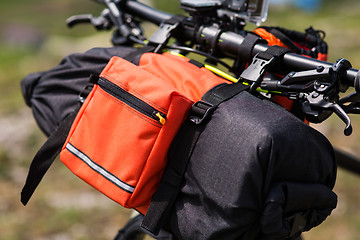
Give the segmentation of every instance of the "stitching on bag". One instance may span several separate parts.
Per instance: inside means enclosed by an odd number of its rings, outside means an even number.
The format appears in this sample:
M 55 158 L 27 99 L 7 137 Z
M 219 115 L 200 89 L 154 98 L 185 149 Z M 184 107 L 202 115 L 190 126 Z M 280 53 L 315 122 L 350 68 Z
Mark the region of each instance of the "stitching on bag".
M 124 107 L 129 111 L 136 114 L 137 116 L 154 126 L 161 129 L 162 127 L 162 125 L 155 120 L 150 118 L 136 110 L 129 106 L 125 103 L 118 99 L 110 95 L 102 89 L 100 88 L 98 88 L 100 94 L 107 98 L 111 101 L 113 101 L 119 105 L 123 106 Z
M 105 73 L 104 72 L 101 76 L 105 77 L 105 78 L 114 82 L 116 82 L 116 84 L 131 94 L 137 97 L 150 105 L 154 107 L 165 114 L 167 114 L 168 110 L 151 101 L 151 100 L 147 98 L 141 94 L 133 90 L 131 90 L 127 89 L 123 83 L 109 75 Z
M 110 79 L 115 82 L 122 88 L 131 94 L 135 96 L 152 106 L 156 108 L 160 111 L 166 114 L 168 110 L 157 104 L 152 101 L 141 94 L 133 90 L 127 89 L 125 85 L 117 79 L 116 79 L 111 76 L 107 74 L 105 74 L 103 75 Z

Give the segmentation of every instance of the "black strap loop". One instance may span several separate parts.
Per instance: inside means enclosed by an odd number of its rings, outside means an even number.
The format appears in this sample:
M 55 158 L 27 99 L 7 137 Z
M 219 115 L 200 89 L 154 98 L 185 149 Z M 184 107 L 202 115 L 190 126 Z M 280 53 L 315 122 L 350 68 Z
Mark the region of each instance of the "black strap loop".
M 254 46 L 260 42 L 267 42 L 255 34 L 251 33 L 248 33 L 244 39 L 242 43 L 239 48 L 239 52 L 238 57 L 242 62 L 250 62 L 252 58 L 253 54 L 252 53 Z
M 268 48 L 267 50 L 256 55 L 256 57 L 264 60 L 269 61 L 274 58 L 274 59 L 270 65 L 268 67 L 269 69 L 274 71 L 277 72 L 281 72 L 282 60 L 283 56 L 287 53 L 292 51 L 291 50 L 286 48 L 284 48 L 276 45 Z
M 41 180 L 52 164 L 57 156 L 60 152 L 69 132 L 73 122 L 79 110 L 81 105 L 79 104 L 77 108 L 67 116 L 54 132 L 53 132 L 45 143 L 40 149 L 35 156 L 31 164 L 27 178 L 24 186 L 21 193 L 21 202 L 25 205 L 27 204 Z

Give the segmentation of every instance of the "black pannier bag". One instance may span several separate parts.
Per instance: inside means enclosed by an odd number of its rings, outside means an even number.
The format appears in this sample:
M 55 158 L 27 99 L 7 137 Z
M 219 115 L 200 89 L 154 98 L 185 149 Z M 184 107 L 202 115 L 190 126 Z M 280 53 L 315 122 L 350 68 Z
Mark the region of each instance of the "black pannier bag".
M 178 239 L 230 239 L 253 240 L 257 239 L 276 240 L 295 238 L 303 231 L 307 231 L 324 221 L 337 204 L 337 196 L 332 191 L 336 176 L 336 165 L 333 148 L 323 135 L 297 118 L 282 107 L 268 100 L 256 97 L 244 91 L 233 98 L 219 105 L 199 137 L 191 156 L 185 174 L 185 179 L 172 211 L 168 227 Z M 174 141 L 168 157 L 176 159 L 182 148 L 181 144 L 191 140 L 180 137 Z
M 322 222 L 336 206 L 337 198 L 333 191 L 336 174 L 336 165 L 332 146 L 323 135 L 301 121 L 282 107 L 270 101 L 243 91 L 234 97 L 220 104 L 202 130 L 191 154 L 181 187 L 165 227 L 178 239 L 233 239 L 250 240 L 254 239 L 279 240 L 297 236 L 302 231 L 308 230 Z M 88 84 L 89 75 L 100 73 L 112 56 L 126 57 L 133 54 L 136 49 L 123 47 L 93 49 L 83 54 L 73 54 L 67 57 L 56 67 L 48 71 L 29 75 L 22 82 L 22 89 L 26 102 L 32 109 L 36 120 L 46 135 L 50 135 L 56 128 L 79 103 L 79 94 Z M 171 147 L 168 154 L 169 161 L 175 162 L 185 146 L 194 140 L 180 130 Z M 134 58 L 141 56 L 134 54 Z
M 42 72 L 30 74 L 23 79 L 21 83 L 21 88 L 26 104 L 32 108 L 33 114 L 39 126 L 48 137 L 64 119 L 68 114 L 72 112 L 79 101 L 79 95 L 89 83 L 90 74 L 99 75 L 112 56 L 124 57 L 137 50 L 135 48 L 119 46 L 108 48 L 95 48 L 83 53 L 75 53 L 66 57 L 55 67 L 49 70 Z

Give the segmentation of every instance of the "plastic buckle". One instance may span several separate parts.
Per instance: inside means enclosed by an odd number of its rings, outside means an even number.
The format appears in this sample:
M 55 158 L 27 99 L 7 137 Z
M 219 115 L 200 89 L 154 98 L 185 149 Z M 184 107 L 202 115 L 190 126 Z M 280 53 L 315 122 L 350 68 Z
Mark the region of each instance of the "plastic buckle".
M 155 45 L 156 47 L 157 48 L 153 51 L 156 53 L 160 52 L 166 44 L 168 41 L 170 37 L 172 32 L 179 26 L 179 22 L 178 22 L 174 24 L 164 23 L 162 23 L 157 31 L 150 37 L 149 42 L 150 45 Z
M 259 57 L 259 53 L 254 56 L 254 57 L 251 63 L 243 72 L 240 76 L 240 79 L 243 79 L 247 81 L 253 82 L 250 88 L 249 92 L 251 92 L 255 91 L 257 87 L 259 87 L 265 74 L 268 67 L 274 62 L 276 58 L 274 57 L 269 58 L 271 59 L 263 59 Z
M 209 119 L 217 107 L 217 106 L 207 102 L 203 101 L 199 101 L 194 103 L 190 110 L 189 117 L 190 121 L 198 125 L 202 124 Z

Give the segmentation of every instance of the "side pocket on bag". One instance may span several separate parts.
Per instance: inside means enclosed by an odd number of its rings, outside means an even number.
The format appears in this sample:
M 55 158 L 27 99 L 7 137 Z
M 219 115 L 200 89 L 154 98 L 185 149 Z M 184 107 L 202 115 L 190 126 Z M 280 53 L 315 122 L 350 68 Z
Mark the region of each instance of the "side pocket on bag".
M 166 89 L 167 94 L 162 93 L 157 95 L 166 97 L 162 106 L 158 102 L 160 97 L 152 101 L 151 96 L 146 96 L 148 90 L 134 89 L 136 84 L 131 85 L 131 90 L 126 81 L 132 81 L 131 77 L 123 79 L 124 83 L 103 73 L 97 83 L 80 110 L 60 155 L 60 160 L 75 174 L 89 184 L 107 196 L 125 207 L 134 208 L 148 205 L 160 181 L 162 172 L 166 165 L 166 154 L 172 140 L 179 128 L 192 102 L 170 88 Z M 161 79 L 153 77 L 153 88 L 163 92 Z M 131 64 L 128 68 L 136 67 L 139 74 L 145 74 L 144 79 L 149 78 L 148 73 Z M 170 108 L 172 113 L 168 115 Z

